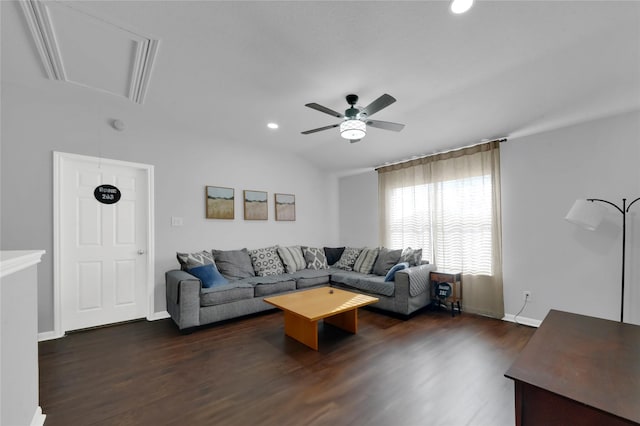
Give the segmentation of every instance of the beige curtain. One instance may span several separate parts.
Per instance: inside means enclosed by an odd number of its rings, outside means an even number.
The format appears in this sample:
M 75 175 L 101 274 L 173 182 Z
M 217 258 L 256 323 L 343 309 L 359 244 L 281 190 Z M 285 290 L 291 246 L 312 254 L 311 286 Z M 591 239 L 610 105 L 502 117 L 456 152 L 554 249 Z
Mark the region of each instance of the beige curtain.
M 379 211 L 381 244 L 386 247 L 399 248 L 410 245 L 415 248 L 423 247 L 423 257 L 438 263 L 437 259 L 446 264 L 455 256 L 455 263 L 463 271 L 463 310 L 469 312 L 500 318 L 504 317 L 504 306 L 502 284 L 502 250 L 499 140 L 488 143 L 379 168 Z M 490 218 L 490 244 L 474 247 L 465 236 L 477 223 L 465 224 L 465 220 L 473 221 L 473 212 L 463 212 L 474 204 L 470 201 L 479 193 L 490 194 L 484 201 L 472 200 L 482 204 Z M 458 221 L 453 226 L 449 219 L 454 215 Z M 466 184 L 467 188 L 457 188 Z

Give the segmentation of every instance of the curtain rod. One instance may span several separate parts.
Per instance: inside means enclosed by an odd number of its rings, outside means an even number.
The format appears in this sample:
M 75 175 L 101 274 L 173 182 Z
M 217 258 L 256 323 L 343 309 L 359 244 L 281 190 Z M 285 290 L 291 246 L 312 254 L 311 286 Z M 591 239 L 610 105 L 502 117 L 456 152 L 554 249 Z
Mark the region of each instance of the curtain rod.
M 508 138 L 504 137 L 503 138 L 499 138 L 461 147 L 439 152 L 424 155 L 396 161 L 381 165 L 375 166 L 374 169 L 376 171 L 383 168 L 421 159 L 450 152 L 456 151 L 480 145 L 487 144 L 495 142 L 502 143 L 507 142 Z

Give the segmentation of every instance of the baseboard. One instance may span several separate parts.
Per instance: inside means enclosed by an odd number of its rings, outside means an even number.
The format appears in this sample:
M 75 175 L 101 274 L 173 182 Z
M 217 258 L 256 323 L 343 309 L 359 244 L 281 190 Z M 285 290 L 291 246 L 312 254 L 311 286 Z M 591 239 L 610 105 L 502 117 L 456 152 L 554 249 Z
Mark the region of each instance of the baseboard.
M 49 331 L 47 332 L 38 333 L 38 341 L 44 341 L 56 339 L 64 337 L 64 334 L 59 334 L 55 331 Z M 147 321 L 152 321 L 170 318 L 169 314 L 166 310 L 159 312 L 155 312 L 151 315 L 146 317 Z
M 42 409 L 40 406 L 38 406 L 31 421 L 30 426 L 43 426 L 45 422 L 46 415 L 43 414 Z
M 56 339 L 63 337 L 64 337 L 64 334 L 60 335 L 55 331 L 50 331 L 46 332 L 38 333 L 38 341 L 44 341 Z
M 148 321 L 152 321 L 170 318 L 170 316 L 168 312 L 166 311 L 162 311 L 160 312 L 155 312 L 151 315 L 146 317 Z
M 538 327 L 539 327 L 542 322 L 541 320 L 538 320 L 530 318 L 518 316 L 516 320 L 515 316 L 512 314 L 505 314 L 505 316 L 501 320 L 511 322 L 537 328 Z

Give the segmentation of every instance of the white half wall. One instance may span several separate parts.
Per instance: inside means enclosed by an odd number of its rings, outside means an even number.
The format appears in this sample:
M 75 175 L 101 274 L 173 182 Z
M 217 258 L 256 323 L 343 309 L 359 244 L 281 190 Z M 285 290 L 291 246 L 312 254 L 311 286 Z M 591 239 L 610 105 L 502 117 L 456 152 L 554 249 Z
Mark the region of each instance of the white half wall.
M 577 198 L 601 198 L 621 205 L 623 196 L 631 200 L 640 196 L 640 113 L 636 111 L 510 141 L 501 146 L 503 230 L 503 262 L 505 314 L 515 315 L 523 305 L 523 290 L 532 291 L 531 301 L 520 315 L 541 321 L 551 308 L 619 321 L 620 307 L 622 232 L 622 215 L 610 206 L 603 224 L 595 232 L 587 231 L 563 219 Z M 634 205 L 627 216 L 627 252 L 625 322 L 640 323 L 640 202 Z
M 120 99 L 69 85 L 52 84 L 45 80 L 42 89 L 37 91 L 2 83 L 2 126 L 1 189 L 2 197 L 0 225 L 2 230 L 1 248 L 8 250 L 42 248 L 53 254 L 52 178 L 53 174 L 53 151 L 58 151 L 155 165 L 155 312 L 161 314 L 165 311 L 165 271 L 178 267 L 175 252 L 219 249 L 258 248 L 276 244 L 289 245 L 335 246 L 338 241 L 338 206 L 337 179 L 312 166 L 293 153 L 271 151 L 254 140 L 251 144 L 191 133 L 190 129 L 172 118 Z M 46 256 L 40 267 L 38 295 L 38 329 L 42 336 L 53 330 L 53 256 Z M 235 220 L 214 220 L 205 218 L 205 189 L 207 185 L 235 188 Z M 244 221 L 242 195 L 244 189 L 268 192 L 269 216 L 268 221 Z M 275 222 L 273 196 L 276 192 L 296 195 L 296 222 Z M 118 133 L 109 123 L 114 118 L 124 119 L 127 129 Z M 171 217 L 183 218 L 183 226 L 171 227 Z M 265 138 L 276 136 L 265 127 Z

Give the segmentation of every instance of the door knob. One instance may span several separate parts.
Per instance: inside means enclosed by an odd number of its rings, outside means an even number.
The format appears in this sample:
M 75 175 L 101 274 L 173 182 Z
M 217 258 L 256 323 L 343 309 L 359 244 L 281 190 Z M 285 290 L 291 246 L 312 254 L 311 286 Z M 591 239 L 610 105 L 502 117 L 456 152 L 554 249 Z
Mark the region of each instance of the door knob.
M 140 249 L 136 252 L 140 255 L 143 255 L 145 252 L 145 250 L 141 249 Z

